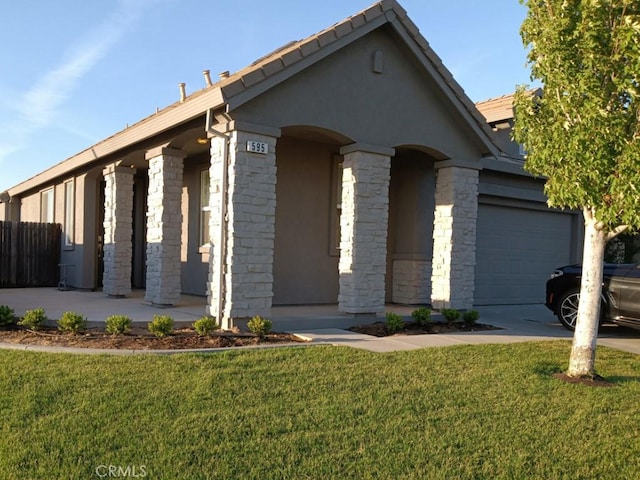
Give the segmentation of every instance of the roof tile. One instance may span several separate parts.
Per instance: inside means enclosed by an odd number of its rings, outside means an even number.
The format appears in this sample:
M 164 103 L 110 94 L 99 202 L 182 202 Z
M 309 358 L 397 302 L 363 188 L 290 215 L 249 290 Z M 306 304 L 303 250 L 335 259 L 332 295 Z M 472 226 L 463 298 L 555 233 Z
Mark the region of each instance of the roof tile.
M 265 79 L 265 75 L 262 69 L 255 69 L 248 72 L 242 76 L 242 81 L 245 87 L 248 88 L 253 85 Z
M 366 20 L 364 16 L 365 15 L 361 13 L 350 18 L 350 22 L 354 30 L 366 24 Z
M 278 57 L 267 63 L 265 63 L 262 67 L 265 77 L 268 77 L 284 69 L 285 68 L 281 58 Z
M 320 46 L 323 47 L 331 43 L 337 39 L 335 32 L 332 28 L 331 30 L 327 30 L 321 33 L 317 36 Z
M 408 17 L 407 12 L 401 5 L 394 0 L 383 0 L 383 9 L 393 9 L 396 13 L 399 18 L 404 21 Z
M 287 67 L 303 59 L 302 53 L 299 48 L 297 48 L 283 54 L 281 58 L 283 63 L 285 67 Z
M 384 13 L 382 4 L 378 3 L 376 3 L 364 11 L 363 13 L 365 17 L 367 22 L 369 22 L 378 17 Z
M 476 106 L 480 113 L 485 117 L 486 121 L 490 123 L 502 120 L 507 120 L 513 118 L 513 107 L 514 95 L 510 94 L 476 103 Z
M 244 85 L 241 80 L 242 79 L 237 79 L 237 80 L 230 82 L 226 85 L 221 86 L 221 89 L 225 97 L 232 97 L 244 91 L 245 89 Z
M 333 29 L 335 32 L 337 37 L 340 38 L 352 32 L 353 28 L 350 22 L 344 22 L 337 24 Z
M 319 43 L 317 39 L 313 39 L 309 41 L 305 43 L 304 43 L 300 46 L 300 50 L 304 58 L 320 50 L 321 48 Z
M 410 34 L 415 38 L 419 36 L 421 36 L 420 33 L 419 29 L 412 20 L 407 17 L 401 20 L 403 24 Z

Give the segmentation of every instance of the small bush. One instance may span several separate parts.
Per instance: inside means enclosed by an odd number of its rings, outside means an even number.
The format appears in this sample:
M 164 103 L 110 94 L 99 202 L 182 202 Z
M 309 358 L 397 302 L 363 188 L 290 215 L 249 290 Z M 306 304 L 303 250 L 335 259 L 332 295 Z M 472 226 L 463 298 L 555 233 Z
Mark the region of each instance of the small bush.
M 256 335 L 262 337 L 270 333 L 272 327 L 272 323 L 270 320 L 262 318 L 261 316 L 254 316 L 248 323 L 248 327 L 251 332 Z
M 37 330 L 42 327 L 42 326 L 47 319 L 46 315 L 45 310 L 41 308 L 36 309 L 28 310 L 22 318 L 18 323 L 18 325 L 26 327 L 33 330 Z
M 118 335 L 127 333 L 131 327 L 132 319 L 125 315 L 111 315 L 105 319 L 106 325 L 105 329 L 107 333 Z
M 9 307 L 10 306 L 4 305 L 0 305 L 0 326 L 9 326 L 13 324 L 14 320 L 14 310 Z
M 431 312 L 428 308 L 424 307 L 420 307 L 412 312 L 412 317 L 417 324 L 423 326 L 428 325 L 431 321 Z
M 157 337 L 164 337 L 172 333 L 173 327 L 173 323 L 174 321 L 172 317 L 165 315 L 154 315 L 153 321 L 148 324 L 148 330 L 152 333 Z
M 445 308 L 441 310 L 441 313 L 448 323 L 451 324 L 455 323 L 459 318 L 460 317 L 460 313 L 458 310 L 449 308 Z
M 395 333 L 401 330 L 404 326 L 404 322 L 402 316 L 396 313 L 388 312 L 386 314 L 386 326 L 387 330 L 391 333 Z
M 85 331 L 87 327 L 87 319 L 80 314 L 75 312 L 67 311 L 62 314 L 61 318 L 57 321 L 58 329 L 64 333 L 68 333 L 77 334 Z
M 199 336 L 208 336 L 212 332 L 218 328 L 215 318 L 210 316 L 204 316 L 197 320 L 192 324 L 193 328 Z
M 478 311 L 474 310 L 468 310 L 463 313 L 463 320 L 466 325 L 471 326 L 475 324 L 479 318 L 480 316 Z

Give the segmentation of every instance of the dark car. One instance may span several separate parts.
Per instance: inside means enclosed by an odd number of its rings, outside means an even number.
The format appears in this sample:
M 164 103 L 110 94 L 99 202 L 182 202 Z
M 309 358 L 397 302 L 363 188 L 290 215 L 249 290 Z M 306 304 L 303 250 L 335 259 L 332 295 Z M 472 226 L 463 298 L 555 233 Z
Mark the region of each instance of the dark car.
M 605 264 L 601 302 L 601 323 L 607 321 L 628 327 L 640 329 L 640 264 Z M 574 331 L 580 294 L 581 265 L 570 265 L 556 269 L 546 284 L 546 306 L 556 315 L 564 327 Z

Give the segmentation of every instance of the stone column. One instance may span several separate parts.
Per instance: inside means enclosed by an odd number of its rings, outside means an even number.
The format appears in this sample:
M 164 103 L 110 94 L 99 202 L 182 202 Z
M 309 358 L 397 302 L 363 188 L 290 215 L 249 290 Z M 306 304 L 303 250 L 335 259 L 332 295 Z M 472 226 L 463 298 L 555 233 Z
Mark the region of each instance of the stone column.
M 233 328 L 235 319 L 244 319 L 259 315 L 268 316 L 272 305 L 273 289 L 273 258 L 275 234 L 276 178 L 276 143 L 280 133 L 279 129 L 254 125 L 246 125 L 232 122 L 227 138 L 212 138 L 211 149 L 210 187 L 211 197 L 211 248 L 208 291 L 208 313 L 217 318 L 223 330 Z M 250 144 L 256 146 L 259 152 L 247 151 Z M 261 150 L 266 143 L 266 151 Z M 222 176 L 226 172 L 226 181 Z
M 479 171 L 478 167 L 457 164 L 452 161 L 444 161 L 435 164 L 437 172 L 433 236 L 432 290 L 431 300 L 432 307 L 438 309 L 447 308 L 468 309 L 472 308 L 474 299 L 475 269 L 476 259 L 475 254 L 477 213 L 478 207 L 478 185 Z
M 390 157 L 394 155 L 394 150 L 390 148 L 358 144 L 353 144 L 342 148 L 340 152 L 344 157 L 342 187 L 342 208 L 340 222 L 341 234 L 339 268 L 339 310 L 346 313 L 384 313 L 388 214 L 390 169 Z
M 146 294 L 144 299 L 156 305 L 175 305 L 179 301 L 181 292 L 181 258 L 180 254 L 182 221 L 181 198 L 183 183 L 183 160 L 186 154 L 179 150 L 160 147 L 147 152 L 146 157 L 149 163 L 149 178 L 147 210 Z
M 103 285 L 103 292 L 107 295 L 116 297 L 128 295 L 131 291 L 132 231 L 134 169 L 122 166 L 110 165 L 102 171 L 105 181 L 104 228 L 104 239 L 103 258 L 104 262 Z

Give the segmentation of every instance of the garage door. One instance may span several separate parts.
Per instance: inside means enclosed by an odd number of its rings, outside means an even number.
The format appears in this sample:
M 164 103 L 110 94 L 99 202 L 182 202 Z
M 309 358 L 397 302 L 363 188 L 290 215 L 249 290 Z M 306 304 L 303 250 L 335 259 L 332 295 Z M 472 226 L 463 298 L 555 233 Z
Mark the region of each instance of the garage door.
M 543 303 L 545 294 L 545 283 L 554 268 L 571 262 L 573 214 L 525 209 L 514 207 L 480 204 L 478 214 L 476 253 L 475 305 Z

